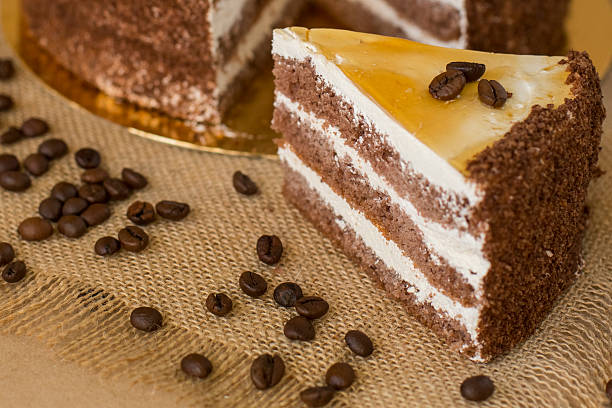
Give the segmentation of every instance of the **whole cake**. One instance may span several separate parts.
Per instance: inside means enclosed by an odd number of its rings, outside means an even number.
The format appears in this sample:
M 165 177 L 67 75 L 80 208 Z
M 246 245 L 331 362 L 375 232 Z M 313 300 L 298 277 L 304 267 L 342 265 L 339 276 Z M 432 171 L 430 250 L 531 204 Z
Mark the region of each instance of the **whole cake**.
M 413 314 L 454 348 L 477 361 L 488 361 L 532 334 L 562 292 L 573 282 L 581 265 L 581 244 L 587 219 L 586 196 L 589 184 L 596 174 L 604 111 L 598 75 L 586 53 L 572 52 L 565 57 L 519 56 L 440 48 L 395 38 L 337 30 L 292 28 L 275 31 L 273 41 L 275 104 L 273 127 L 282 134 L 279 154 L 285 169 L 284 193 L 286 198 Z
M 257 71 L 269 58 L 269 44 L 273 27 L 292 24 L 306 0 L 126 0 L 113 2 L 97 0 L 22 0 L 28 27 L 41 44 L 65 67 L 111 96 L 127 100 L 143 107 L 156 109 L 178 118 L 213 124 L 219 124 L 225 112 Z M 418 41 L 447 46 L 516 53 L 549 54 L 559 53 L 565 42 L 564 23 L 568 0 L 316 0 L 353 29 L 411 38 Z

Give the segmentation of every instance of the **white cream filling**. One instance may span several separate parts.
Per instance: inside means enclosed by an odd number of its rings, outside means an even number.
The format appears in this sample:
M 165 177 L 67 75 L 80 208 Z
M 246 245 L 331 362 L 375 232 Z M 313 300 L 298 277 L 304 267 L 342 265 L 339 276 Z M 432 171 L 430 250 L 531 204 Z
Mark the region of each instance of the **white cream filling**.
M 397 273 L 400 278 L 413 286 L 407 290 L 414 295 L 418 303 L 422 304 L 429 303 L 443 317 L 447 316 L 463 324 L 470 335 L 475 345 L 477 341 L 477 330 L 481 306 L 466 307 L 450 298 L 428 283 L 427 278 L 415 267 L 410 258 L 404 256 L 400 248 L 392 241 L 386 239 L 377 228 L 360 212 L 354 209 L 341 197 L 336 194 L 328 185 L 323 182 L 318 174 L 306 165 L 288 148 L 280 148 L 279 153 L 279 158 L 292 169 L 304 177 L 308 184 L 346 225 L 351 228 L 386 266 Z
M 490 268 L 490 263 L 483 255 L 484 236 L 476 238 L 472 235 L 453 228 L 449 229 L 420 215 L 418 211 L 410 201 L 400 196 L 390 184 L 374 170 L 370 163 L 363 159 L 357 151 L 346 144 L 339 129 L 328 124 L 323 120 L 310 113 L 306 112 L 301 105 L 292 101 L 283 94 L 276 91 L 275 106 L 284 108 L 296 115 L 302 125 L 310 126 L 314 131 L 322 135 L 331 142 L 335 153 L 342 157 L 350 159 L 352 167 L 357 174 L 366 180 L 371 188 L 389 196 L 392 202 L 400 207 L 422 233 L 424 243 L 432 253 L 435 262 L 435 255 L 442 258 L 459 273 L 475 288 L 477 297 L 481 295 L 482 280 Z
M 233 26 L 241 19 L 243 11 L 246 5 L 254 0 L 220 0 L 215 6 L 211 15 L 211 29 L 214 48 L 217 49 L 220 39 L 227 35 Z

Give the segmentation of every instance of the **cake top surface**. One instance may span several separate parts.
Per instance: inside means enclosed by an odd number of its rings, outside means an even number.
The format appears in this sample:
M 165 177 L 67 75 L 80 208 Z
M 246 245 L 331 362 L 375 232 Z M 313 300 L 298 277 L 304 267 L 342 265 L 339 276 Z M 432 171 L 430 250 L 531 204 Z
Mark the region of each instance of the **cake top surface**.
M 302 40 L 310 44 L 336 66 L 368 96 L 419 140 L 461 172 L 466 174 L 467 163 L 477 154 L 506 134 L 515 123 L 525 120 L 529 114 L 533 105 L 560 105 L 573 96 L 567 81 L 566 65 L 559 64 L 563 57 L 529 56 L 498 54 L 445 48 L 426 45 L 402 39 L 331 29 L 307 29 L 296 27 L 289 29 Z M 483 79 L 499 81 L 512 96 L 502 108 L 494 108 L 481 102 L 478 95 L 478 81 L 468 83 L 456 99 L 445 102 L 435 99 L 429 94 L 429 85 L 433 78 L 446 70 L 446 64 L 456 61 L 473 62 L 487 65 Z

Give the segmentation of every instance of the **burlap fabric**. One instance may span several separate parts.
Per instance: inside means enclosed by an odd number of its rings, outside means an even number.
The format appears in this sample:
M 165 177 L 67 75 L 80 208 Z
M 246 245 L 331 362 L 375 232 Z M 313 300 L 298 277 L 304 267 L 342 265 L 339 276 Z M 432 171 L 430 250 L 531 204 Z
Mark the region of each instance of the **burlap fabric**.
M 370 280 L 284 202 L 280 194 L 282 177 L 279 165 L 274 160 L 231 157 L 195 152 L 160 144 L 130 135 L 127 130 L 80 110 L 52 93 L 21 67 L 16 80 L 0 84 L 0 91 L 13 95 L 19 108 L 1 117 L 3 128 L 33 115 L 48 119 L 53 129 L 52 135 L 67 140 L 73 152 L 83 146 L 94 146 L 103 153 L 104 166 L 116 176 L 125 165 L 146 173 L 151 185 L 132 197 L 153 202 L 167 198 L 190 203 L 194 211 L 182 222 L 159 221 L 146 228 L 151 237 L 150 247 L 141 254 L 122 253 L 107 260 L 93 254 L 93 245 L 101 235 L 113 235 L 128 222 L 124 215 L 129 201 L 114 205 L 112 219 L 75 241 L 56 234 L 44 243 L 24 243 L 15 232 L 20 220 L 36 214 L 38 204 L 59 180 L 77 181 L 80 172 L 71 156 L 60 160 L 23 195 L 0 191 L 0 240 L 11 241 L 30 268 L 26 279 L 18 285 L 0 284 L 0 331 L 35 336 L 49 343 L 61 357 L 81 363 L 104 376 L 116 377 L 172 392 L 181 406 L 240 407 L 262 406 L 287 407 L 300 406 L 298 392 L 305 387 L 323 383 L 325 370 L 336 361 L 349 361 L 359 377 L 350 391 L 338 393 L 331 407 L 430 407 L 471 406 L 459 396 L 459 385 L 465 377 L 481 373 L 490 375 L 496 383 L 495 395 L 482 407 L 600 407 L 605 405 L 604 384 L 612 375 L 612 175 L 606 175 L 593 184 L 590 200 L 592 217 L 585 244 L 585 270 L 532 339 L 489 365 L 477 365 L 452 352 L 371 284 Z M 316 324 L 317 339 L 310 343 L 292 343 L 282 335 L 282 325 L 294 312 L 276 306 L 270 294 L 278 282 L 297 281 L 307 293 L 323 296 L 331 305 L 330 313 Z M 279 353 L 287 363 L 287 374 L 279 386 L 266 392 L 256 391 L 249 380 L 249 365 L 256 355 L 266 352 Z M 267 267 L 258 261 L 254 251 L 256 239 L 265 232 L 280 235 L 287 248 L 280 267 Z M 128 322 L 132 307 L 153 305 L 164 313 L 164 329 L 152 334 L 137 332 Z M 180 358 L 193 351 L 207 354 L 215 367 L 212 376 L 202 381 L 189 380 L 179 369 Z M 345 332 L 354 328 L 370 333 L 377 351 L 367 359 L 354 357 L 342 343 Z M 270 290 L 259 300 L 243 295 L 236 282 L 243 271 L 257 271 L 268 280 Z M 224 291 L 234 299 L 234 311 L 226 318 L 218 318 L 205 311 L 204 300 L 211 291 Z M 241 197 L 232 189 L 231 176 L 237 169 L 252 175 L 263 192 L 254 198 Z M 612 143 L 609 121 L 600 162 L 604 170 L 612 170 Z M 21 158 L 34 151 L 40 140 L 28 140 L 0 150 L 17 154 Z M 12 54 L 4 42 L 0 41 L 0 55 Z M 612 81 L 607 81 L 607 94 L 612 96 Z

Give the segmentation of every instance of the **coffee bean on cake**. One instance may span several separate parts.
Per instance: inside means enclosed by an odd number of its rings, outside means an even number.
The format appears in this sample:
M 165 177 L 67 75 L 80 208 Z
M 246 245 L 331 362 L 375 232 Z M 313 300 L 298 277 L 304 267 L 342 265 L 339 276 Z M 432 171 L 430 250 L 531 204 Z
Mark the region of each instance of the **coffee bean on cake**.
M 297 300 L 303 297 L 303 294 L 300 286 L 295 283 L 291 282 L 285 282 L 280 284 L 275 288 L 273 296 L 277 304 L 284 307 L 295 307 Z
M 300 393 L 300 398 L 304 403 L 310 407 L 322 407 L 328 404 L 334 397 L 335 391 L 332 387 L 328 386 L 324 386 L 322 387 L 312 387 L 305 390 Z
M 78 166 L 85 169 L 97 168 L 101 162 L 101 157 L 98 151 L 92 148 L 83 148 L 78 150 L 75 154 L 75 160 Z
M 29 138 L 41 136 L 45 134 L 49 131 L 49 127 L 47 123 L 43 120 L 39 118 L 29 118 L 23 122 L 21 126 L 21 130 L 24 136 Z
M 212 293 L 207 297 L 206 302 L 206 307 L 208 311 L 218 316 L 224 316 L 231 312 L 233 307 L 233 303 L 231 299 L 226 295 L 222 293 Z
M 203 379 L 209 376 L 213 368 L 211 363 L 208 358 L 200 354 L 194 353 L 186 356 L 181 360 L 181 368 L 184 373 L 192 377 Z
M 315 339 L 315 330 L 310 320 L 302 316 L 296 316 L 287 321 L 284 326 L 284 333 L 286 337 L 292 340 L 309 341 Z
M 317 319 L 323 316 L 328 312 L 329 308 L 329 304 L 323 299 L 317 296 L 305 296 L 297 300 L 295 306 L 296 310 L 300 315 L 305 317 L 309 319 Z
M 355 379 L 355 373 L 353 369 L 349 364 L 342 362 L 334 364 L 330 367 L 326 373 L 326 383 L 331 387 L 337 390 L 342 390 L 347 388 L 351 386 Z
M 12 60 L 7 58 L 1 58 L 0 61 L 0 80 L 6 80 L 10 79 L 14 76 L 15 72 L 14 66 Z
M 62 216 L 58 222 L 58 231 L 67 237 L 72 238 L 78 238 L 82 236 L 86 233 L 87 229 L 87 224 L 83 218 L 77 215 L 66 215 Z
M 55 138 L 46 140 L 41 143 L 38 148 L 38 153 L 44 155 L 47 159 L 52 160 L 58 159 L 62 157 L 67 154 L 68 150 L 68 146 L 64 141 L 60 139 Z
M 124 183 L 134 190 L 142 189 L 148 184 L 148 180 L 141 174 L 129 168 L 124 168 L 121 173 L 121 177 Z
M 83 172 L 81 176 L 81 181 L 85 183 L 92 184 L 100 184 L 110 177 L 108 173 L 104 170 L 100 168 L 94 168 L 92 169 L 88 169 Z
M 49 168 L 49 161 L 45 155 L 38 153 L 34 153 L 27 156 L 23 163 L 24 167 L 28 172 L 30 174 L 36 177 L 40 176 L 47 172 Z
M 374 348 L 371 339 L 364 333 L 360 331 L 356 330 L 350 330 L 345 336 L 345 342 L 351 351 L 359 356 L 366 357 L 372 354 Z
M 67 215 L 78 215 L 87 209 L 89 205 L 88 201 L 80 197 L 74 197 L 69 199 L 63 204 L 62 211 L 62 215 L 66 216 Z
M 491 80 L 482 79 L 478 85 L 478 91 L 480 100 L 485 104 L 497 108 L 501 108 L 506 102 L 508 98 L 508 94 L 504 87 L 497 81 Z
M 279 262 L 281 258 L 283 251 L 283 246 L 281 240 L 277 236 L 273 235 L 263 235 L 258 239 L 256 248 L 259 259 L 263 262 L 269 265 L 273 265 Z
M 476 81 L 481 78 L 484 74 L 486 70 L 486 66 L 483 64 L 471 62 L 452 62 L 446 65 L 447 71 L 452 70 L 457 70 L 462 72 L 465 76 L 467 82 L 472 82 Z
M 155 210 L 152 204 L 146 202 L 140 201 L 136 201 L 128 207 L 126 215 L 129 220 L 138 225 L 147 225 L 155 221 L 156 217 Z
M 158 202 L 155 207 L 158 215 L 163 218 L 175 221 L 183 220 L 190 212 L 190 208 L 189 204 L 172 201 L 164 200 L 165 201 Z
M 148 246 L 149 242 L 149 237 L 147 233 L 139 227 L 135 226 L 128 226 L 119 231 L 118 237 L 122 247 L 128 251 L 133 252 L 141 252 Z
M 103 237 L 97 240 L 94 246 L 94 250 L 97 255 L 104 256 L 110 256 L 114 254 L 120 250 L 121 246 L 120 242 L 116 238 L 106 236 L 108 237 Z
M 2 112 L 10 110 L 14 106 L 14 102 L 11 96 L 9 95 L 4 94 L 0 94 L 0 112 Z
M 448 101 L 457 97 L 463 90 L 466 84 L 466 77 L 461 71 L 455 70 L 450 70 L 436 76 L 429 85 L 429 92 L 434 98 L 443 101 Z
M 161 328 L 163 323 L 163 318 L 160 312 L 154 308 L 148 307 L 138 307 L 132 311 L 130 317 L 130 321 L 133 327 L 139 330 L 147 332 L 152 332 L 157 330 Z
M 111 213 L 110 208 L 107 204 L 100 203 L 91 204 L 81 215 L 80 215 L 90 227 L 96 226 L 101 224 L 110 218 Z
M 29 241 L 41 241 L 46 239 L 50 237 L 53 233 L 53 227 L 49 221 L 45 219 L 38 217 L 31 217 L 21 222 L 18 228 L 18 231 L 22 239 Z
M 241 194 L 249 196 L 256 194 L 258 192 L 258 188 L 256 184 L 252 180 L 249 176 L 246 175 L 239 171 L 236 171 L 233 176 L 233 185 L 236 191 Z
M 15 155 L 11 154 L 0 154 L 0 173 L 11 171 L 16 171 L 20 169 L 20 164 L 18 159 Z
M 239 285 L 243 292 L 249 296 L 254 298 L 258 297 L 262 295 L 266 292 L 267 288 L 267 283 L 265 279 L 257 273 L 249 272 L 245 272 L 240 275 L 239 281 Z
M 109 201 L 109 196 L 107 191 L 102 185 L 96 184 L 85 184 L 78 188 L 78 195 L 90 203 L 105 203 Z
M 278 384 L 284 375 L 285 369 L 284 363 L 281 357 L 277 355 L 263 354 L 255 359 L 252 363 L 250 373 L 251 379 L 256 388 L 260 390 L 266 390 Z
M 107 192 L 109 197 L 113 201 L 118 201 L 127 199 L 132 194 L 132 190 L 122 180 L 115 178 L 109 178 L 103 181 L 103 185 Z
M 58 182 L 52 189 L 51 193 L 51 197 L 56 199 L 62 202 L 64 202 L 71 198 L 78 196 L 78 191 L 76 187 L 72 184 L 67 182 Z
M 48 220 L 55 222 L 59 220 L 62 215 L 62 211 L 63 203 L 55 198 L 47 198 L 41 202 L 39 206 L 38 211 L 41 217 Z
M 9 191 L 17 192 L 21 192 L 27 190 L 31 186 L 31 182 L 30 178 L 26 173 L 19 171 L 7 171 L 0 174 L 0 186 Z
M 15 257 L 15 253 L 13 248 L 12 245 L 6 242 L 0 242 L 0 266 L 4 266 L 13 261 L 14 257 Z
M 18 142 L 24 138 L 23 134 L 19 128 L 12 126 L 0 135 L 0 144 L 5 145 L 9 145 Z
M 24 262 L 20 261 L 14 261 L 5 266 L 2 272 L 2 278 L 8 283 L 16 283 L 20 281 L 25 277 L 26 273 L 26 266 Z
M 471 377 L 463 381 L 460 388 L 461 395 L 466 399 L 472 401 L 483 401 L 489 398 L 493 394 L 494 390 L 494 385 L 490 378 L 483 375 Z

